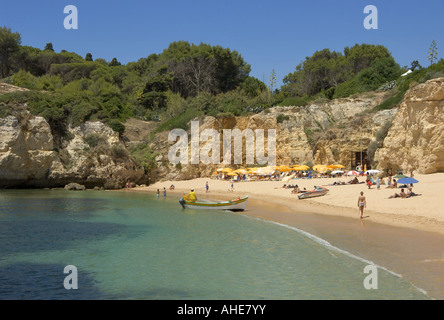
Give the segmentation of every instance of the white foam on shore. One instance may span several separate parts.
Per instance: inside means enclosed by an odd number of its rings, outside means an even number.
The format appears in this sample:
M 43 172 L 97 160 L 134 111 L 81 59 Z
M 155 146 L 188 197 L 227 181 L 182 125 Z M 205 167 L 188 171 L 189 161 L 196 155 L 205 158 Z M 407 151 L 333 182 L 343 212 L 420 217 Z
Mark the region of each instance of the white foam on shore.
M 388 269 L 364 258 L 358 256 L 352 253 L 345 250 L 339 248 L 333 245 L 327 241 L 321 238 L 310 233 L 292 226 L 287 225 L 277 222 L 267 220 L 255 217 L 248 217 L 250 218 L 258 220 L 276 225 L 295 231 L 300 234 L 325 247 L 330 250 L 347 256 L 360 261 L 369 265 L 372 265 L 376 267 L 389 273 L 390 274 L 403 279 L 402 275 Z M 409 281 L 405 280 L 414 288 L 423 294 L 430 298 L 425 290 L 416 286 Z

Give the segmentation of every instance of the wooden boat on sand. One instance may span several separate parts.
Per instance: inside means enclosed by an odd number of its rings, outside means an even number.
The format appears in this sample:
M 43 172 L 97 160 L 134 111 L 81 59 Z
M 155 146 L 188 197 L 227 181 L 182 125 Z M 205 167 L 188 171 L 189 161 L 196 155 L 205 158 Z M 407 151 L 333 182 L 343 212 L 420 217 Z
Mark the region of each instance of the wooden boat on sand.
M 316 185 L 314 190 L 306 191 L 303 192 L 299 195 L 298 196 L 299 199 L 304 199 L 322 196 L 328 193 L 329 190 L 327 188 L 321 187 L 316 187 Z
M 210 209 L 223 210 L 240 211 L 244 211 L 247 205 L 248 195 L 246 197 L 225 201 L 218 201 L 200 200 L 192 202 L 185 200 L 182 197 L 179 201 L 183 208 L 192 209 Z

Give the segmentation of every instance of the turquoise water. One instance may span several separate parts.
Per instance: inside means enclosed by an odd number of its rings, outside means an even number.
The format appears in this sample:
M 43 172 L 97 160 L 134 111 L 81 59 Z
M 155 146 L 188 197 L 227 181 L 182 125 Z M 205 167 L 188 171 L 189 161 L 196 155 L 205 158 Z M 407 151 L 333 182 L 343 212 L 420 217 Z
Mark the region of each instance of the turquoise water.
M 382 268 L 378 268 L 377 290 L 364 289 L 365 267 L 369 262 L 330 246 L 320 239 L 298 230 L 252 218 L 236 213 L 221 211 L 199 211 L 183 210 L 175 197 L 159 198 L 150 194 L 118 192 L 89 192 L 11 190 L 0 192 L 0 299 L 258 299 L 428 299 L 424 293 L 402 278 Z M 64 268 L 70 264 L 77 268 L 78 290 L 64 289 Z

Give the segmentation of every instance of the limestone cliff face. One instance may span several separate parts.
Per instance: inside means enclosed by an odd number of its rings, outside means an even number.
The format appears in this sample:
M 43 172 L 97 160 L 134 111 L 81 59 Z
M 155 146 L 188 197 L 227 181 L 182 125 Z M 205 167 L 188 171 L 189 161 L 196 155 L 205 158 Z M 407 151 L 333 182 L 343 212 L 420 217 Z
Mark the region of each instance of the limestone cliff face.
M 384 139 L 383 148 L 378 149 L 374 159 L 378 162 L 378 168 L 386 168 L 401 169 L 407 172 L 414 170 L 420 173 L 432 173 L 440 171 L 444 171 L 444 78 L 437 78 L 416 86 L 412 88 L 407 92 L 385 140 Z
M 191 154 L 188 155 L 188 164 L 173 164 L 167 155 L 176 142 L 167 140 L 170 132 L 157 133 L 149 139 L 149 149 L 155 157 L 156 166 L 147 177 L 143 168 L 136 165 L 130 156 L 124 144 L 112 129 L 100 122 L 87 122 L 79 127 L 69 128 L 64 137 L 55 136 L 44 118 L 30 115 L 25 106 L 15 106 L 16 113 L 0 119 L 0 187 L 61 187 L 73 181 L 90 187 L 121 188 L 127 180 L 139 184 L 161 180 L 188 179 L 211 176 L 216 168 L 228 166 L 235 168 L 247 165 L 248 147 L 257 142 L 257 135 L 252 143 L 243 138 L 242 151 L 242 165 L 235 164 L 234 140 L 231 147 L 232 157 L 227 165 L 223 163 L 224 129 L 238 129 L 242 132 L 261 129 L 265 132 L 264 148 L 267 154 L 268 130 L 276 130 L 276 164 L 327 164 L 340 163 L 350 169 L 355 153 L 368 148 L 376 139 L 378 131 L 384 126 L 392 125 L 385 139 L 379 143 L 374 159 L 380 169 L 399 168 L 407 172 L 414 170 L 420 173 L 430 173 L 444 170 L 444 78 L 438 78 L 416 86 L 409 90 L 399 108 L 374 112 L 373 108 L 385 98 L 384 93 L 365 94 L 359 98 L 325 101 L 301 107 L 275 107 L 261 113 L 243 117 L 232 117 L 218 118 L 207 116 L 192 120 L 199 122 L 199 136 L 206 129 L 213 129 L 218 135 L 220 152 L 219 163 L 206 163 L 191 164 Z M 124 139 L 128 147 L 145 141 L 157 124 L 133 119 L 127 123 Z M 187 130 L 187 150 L 191 151 L 191 131 Z M 199 156 L 208 143 L 201 140 L 198 147 Z M 255 165 L 258 159 L 254 158 Z
M 0 119 L 0 182 L 2 186 L 14 185 L 23 181 L 33 185 L 44 179 L 47 174 L 48 169 L 56 157 L 56 153 L 53 150 L 53 141 L 49 125 L 43 117 L 37 117 L 25 120 L 21 124 L 15 116 L 9 116 L 4 119 Z
M 266 132 L 270 129 L 276 129 L 276 161 L 278 165 L 285 164 L 304 164 L 308 163 L 319 164 L 341 163 L 348 166 L 351 160 L 351 154 L 360 150 L 360 145 L 362 141 L 364 150 L 374 138 L 376 133 L 386 121 L 391 122 L 396 113 L 396 109 L 377 112 L 368 112 L 380 103 L 383 98 L 383 94 L 376 94 L 362 99 L 344 99 L 320 103 L 316 103 L 302 107 L 274 107 L 268 111 L 246 117 L 234 117 L 218 119 L 211 117 L 198 118 L 200 133 L 206 129 L 214 129 L 219 133 L 221 152 L 220 164 L 195 164 L 177 165 L 171 164 L 168 158 L 168 151 L 175 142 L 168 141 L 168 132 L 157 135 L 149 146 L 158 153 L 157 162 L 157 167 L 151 174 L 152 181 L 161 180 L 188 179 L 209 176 L 213 173 L 215 168 L 227 166 L 222 163 L 223 129 L 251 130 L 262 129 Z M 245 166 L 247 145 L 244 138 L 243 153 L 243 165 Z M 199 147 L 200 152 L 207 142 L 201 142 Z M 189 130 L 189 150 L 191 150 L 191 134 Z M 234 165 L 233 157 L 230 167 L 235 168 L 241 165 Z M 264 143 L 264 149 L 268 151 L 267 138 Z
M 19 117 L 9 116 L 0 120 L 0 187 L 61 187 L 71 182 L 77 182 L 89 187 L 121 188 L 128 178 L 133 182 L 144 182 L 144 170 L 136 166 L 128 156 L 126 149 L 119 140 L 118 134 L 100 122 L 86 122 L 81 127 L 71 128 L 67 134 L 70 138 L 65 143 L 65 148 L 56 150 L 54 146 L 54 139 L 49 125 L 43 117 L 35 117 L 25 113 Z

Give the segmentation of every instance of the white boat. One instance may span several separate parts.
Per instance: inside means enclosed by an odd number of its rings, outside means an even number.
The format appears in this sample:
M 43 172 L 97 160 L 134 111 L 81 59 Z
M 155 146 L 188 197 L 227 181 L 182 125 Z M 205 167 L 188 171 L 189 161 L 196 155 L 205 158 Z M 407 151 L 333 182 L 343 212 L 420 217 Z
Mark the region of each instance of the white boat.
M 183 208 L 192 209 L 210 209 L 223 210 L 240 211 L 244 211 L 247 205 L 248 195 L 246 197 L 225 201 L 218 201 L 200 200 L 193 202 L 187 201 L 182 198 L 179 201 Z

